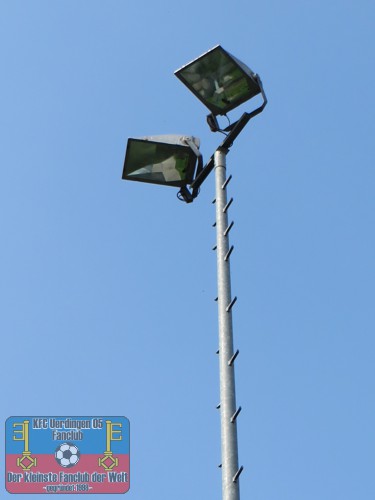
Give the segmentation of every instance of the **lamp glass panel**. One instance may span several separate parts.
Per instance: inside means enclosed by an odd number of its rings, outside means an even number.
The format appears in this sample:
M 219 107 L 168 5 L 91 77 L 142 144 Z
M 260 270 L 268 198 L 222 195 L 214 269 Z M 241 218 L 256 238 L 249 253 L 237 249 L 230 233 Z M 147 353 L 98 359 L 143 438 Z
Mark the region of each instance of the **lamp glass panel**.
M 124 166 L 123 179 L 175 186 L 184 186 L 192 181 L 196 158 L 189 147 L 171 144 L 134 139 L 129 139 Z
M 260 93 L 260 89 L 258 84 L 254 78 L 254 74 L 246 65 L 239 61 L 219 46 L 218 46 L 176 72 L 176 76 L 182 80 L 188 87 L 214 114 L 224 114 L 254 96 Z

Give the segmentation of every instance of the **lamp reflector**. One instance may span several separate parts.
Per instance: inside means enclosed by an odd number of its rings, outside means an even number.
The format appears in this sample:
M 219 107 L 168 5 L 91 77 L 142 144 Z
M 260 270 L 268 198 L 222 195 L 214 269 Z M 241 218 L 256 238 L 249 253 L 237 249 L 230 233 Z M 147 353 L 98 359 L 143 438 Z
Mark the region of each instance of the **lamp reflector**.
M 256 79 L 256 74 L 243 63 L 226 51 L 219 45 L 218 45 L 195 60 L 184 66 L 174 73 L 208 108 L 215 115 L 224 115 L 228 112 L 261 92 L 260 87 Z
M 164 135 L 160 136 L 151 136 L 138 139 L 129 139 L 127 146 L 122 178 L 128 180 L 179 187 L 185 186 L 189 184 L 193 181 L 197 157 L 196 153 L 188 143 L 190 140 L 198 151 L 199 145 L 199 139 L 193 137 L 173 135 Z

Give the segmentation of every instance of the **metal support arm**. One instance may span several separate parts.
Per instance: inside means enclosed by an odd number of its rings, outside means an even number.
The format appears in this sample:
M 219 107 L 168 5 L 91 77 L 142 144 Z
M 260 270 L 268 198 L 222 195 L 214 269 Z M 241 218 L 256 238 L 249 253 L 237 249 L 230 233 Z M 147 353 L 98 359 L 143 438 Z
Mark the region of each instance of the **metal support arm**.
M 190 186 L 192 190 L 191 194 L 186 187 L 179 192 L 179 198 L 182 199 L 188 203 L 192 202 L 199 194 L 199 188 L 214 168 L 215 164 L 214 160 L 216 152 L 220 150 L 227 153 L 232 146 L 235 140 L 250 120 L 254 117 L 262 112 L 267 104 L 267 100 L 260 77 L 257 74 L 256 80 L 260 88 L 263 102 L 258 108 L 249 113 L 245 112 L 237 121 L 229 126 L 224 130 L 228 133 L 226 137 L 222 142 L 203 168 L 198 168 L 196 177 Z

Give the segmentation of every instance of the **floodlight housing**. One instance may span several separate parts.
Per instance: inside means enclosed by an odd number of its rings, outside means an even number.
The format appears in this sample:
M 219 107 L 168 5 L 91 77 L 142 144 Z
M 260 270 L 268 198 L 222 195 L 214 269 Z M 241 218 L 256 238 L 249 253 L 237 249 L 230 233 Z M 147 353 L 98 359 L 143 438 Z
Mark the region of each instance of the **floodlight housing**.
M 123 170 L 122 179 L 183 188 L 193 182 L 197 161 L 201 164 L 202 160 L 199 150 L 200 139 L 190 136 L 170 135 L 147 136 L 136 140 L 132 138 L 128 140 Z
M 181 68 L 175 71 L 175 75 L 196 95 L 211 112 L 214 116 L 219 115 L 224 115 L 241 104 L 262 92 L 262 87 L 259 79 L 255 73 L 247 66 L 221 47 L 222 46 L 218 45 L 193 61 L 185 65 Z

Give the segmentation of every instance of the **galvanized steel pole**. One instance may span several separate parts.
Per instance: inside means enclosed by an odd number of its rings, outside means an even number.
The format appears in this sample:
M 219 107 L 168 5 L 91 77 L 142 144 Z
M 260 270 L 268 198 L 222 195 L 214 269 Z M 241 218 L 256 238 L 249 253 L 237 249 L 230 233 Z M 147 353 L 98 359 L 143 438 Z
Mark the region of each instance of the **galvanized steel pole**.
M 222 500 L 240 500 L 238 477 L 241 471 L 238 466 L 238 451 L 236 418 L 239 412 L 236 407 L 234 365 L 233 361 L 236 355 L 233 350 L 232 306 L 236 299 L 231 299 L 230 256 L 231 251 L 229 244 L 229 232 L 233 224 L 228 225 L 228 219 L 227 210 L 231 202 L 227 203 L 226 187 L 228 182 L 226 178 L 226 149 L 219 148 L 215 153 L 216 210 L 217 252 L 218 302 L 219 344 L 220 384 L 221 441 L 222 467 Z

